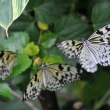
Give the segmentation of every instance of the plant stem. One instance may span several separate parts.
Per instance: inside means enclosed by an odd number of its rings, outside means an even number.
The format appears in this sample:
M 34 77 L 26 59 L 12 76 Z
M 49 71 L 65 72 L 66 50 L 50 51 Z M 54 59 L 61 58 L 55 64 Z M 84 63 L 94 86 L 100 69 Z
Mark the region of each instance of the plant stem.
M 110 94 L 110 88 L 106 93 L 100 100 L 101 101 L 98 101 L 94 107 L 94 110 L 98 110 L 104 103 L 104 102 L 106 99 L 106 97 L 107 99 Z
M 38 46 L 40 44 L 42 35 L 43 30 L 41 28 L 39 37 L 38 42 Z
M 80 96 L 80 100 L 83 101 L 83 95 L 82 86 L 80 81 L 78 81 L 79 92 Z
M 38 109 L 33 105 L 34 104 L 28 101 L 25 101 L 27 102 L 23 102 L 33 110 L 40 110 Z M 22 101 L 22 97 L 17 93 L 15 91 L 11 90 L 12 95 L 16 97 Z

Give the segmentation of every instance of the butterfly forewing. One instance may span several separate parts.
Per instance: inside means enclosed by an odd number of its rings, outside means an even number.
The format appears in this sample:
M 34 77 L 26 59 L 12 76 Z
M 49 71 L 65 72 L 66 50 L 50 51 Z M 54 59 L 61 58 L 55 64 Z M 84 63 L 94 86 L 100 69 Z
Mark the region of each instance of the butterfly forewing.
M 90 36 L 88 40 L 92 43 L 95 43 L 103 45 L 110 45 L 110 24 L 108 25 L 107 25 L 99 29 Z
M 79 41 L 71 40 L 66 40 L 68 41 L 63 41 L 59 43 L 57 43 L 57 47 L 58 47 L 60 51 L 61 49 L 61 52 L 67 56 L 67 57 L 72 59 L 77 58 L 79 58 L 79 56 L 83 47 L 83 43 Z
M 16 53 L 9 51 L 1 51 L 0 54 L 0 78 L 3 80 L 10 75 L 11 72 L 14 64 L 15 58 L 17 57 L 18 51 L 14 52 Z
M 30 99 L 34 99 L 33 100 L 38 97 L 39 93 L 40 94 L 42 83 L 42 69 L 40 69 L 34 76 L 29 83 L 26 89 L 24 94 L 23 99 L 22 101 L 26 101 Z

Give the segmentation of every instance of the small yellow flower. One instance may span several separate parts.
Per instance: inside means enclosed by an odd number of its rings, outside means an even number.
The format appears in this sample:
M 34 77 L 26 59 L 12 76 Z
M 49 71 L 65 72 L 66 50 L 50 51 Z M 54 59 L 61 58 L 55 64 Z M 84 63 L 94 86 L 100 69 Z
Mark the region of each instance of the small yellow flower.
M 38 27 L 42 30 L 48 30 L 48 24 L 42 23 L 43 22 L 38 22 Z

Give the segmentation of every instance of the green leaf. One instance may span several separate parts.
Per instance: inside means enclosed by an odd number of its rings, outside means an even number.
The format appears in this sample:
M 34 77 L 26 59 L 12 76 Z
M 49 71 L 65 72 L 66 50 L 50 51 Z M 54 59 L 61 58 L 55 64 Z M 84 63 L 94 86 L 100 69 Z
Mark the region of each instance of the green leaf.
M 23 56 L 23 54 L 19 54 L 14 65 L 13 70 L 12 68 L 12 72 L 10 76 L 10 77 L 14 77 L 18 75 L 19 74 L 20 74 L 24 71 L 31 66 L 32 62 L 31 58 L 30 60 L 28 56 L 24 54 Z
M 104 94 L 110 87 L 110 75 L 102 71 L 101 73 L 100 71 L 100 73 L 96 80 L 94 81 L 96 82 L 92 82 L 94 83 L 90 86 L 87 82 L 87 84 L 84 88 L 84 93 L 83 91 L 84 95 L 84 100 L 86 103 L 90 103 L 93 99 L 95 101 L 96 100 Z
M 108 2 L 102 2 L 104 3 L 99 3 L 95 5 L 92 11 L 92 19 L 94 30 L 96 30 L 110 23 L 110 13 L 109 15 L 110 11 L 110 3 Z
M 50 48 L 55 44 L 57 37 L 58 36 L 53 33 L 49 32 L 50 33 L 46 33 L 42 35 L 41 44 L 44 48 Z
M 35 24 L 35 22 L 31 19 L 29 19 L 28 15 L 26 15 L 22 14 L 16 21 L 15 20 L 11 26 L 10 26 L 9 30 L 9 34 L 13 32 L 22 32 L 20 31 L 25 32 L 27 32 L 29 34 L 30 38 L 31 41 L 35 40 L 33 41 L 37 42 L 38 38 L 37 36 L 39 36 L 39 31 Z
M 15 51 L 21 49 L 26 46 L 29 41 L 29 35 L 27 33 L 23 32 L 15 32 L 17 33 L 13 33 L 10 37 L 11 38 L 6 39 L 3 43 L 3 45 L 2 43 L 3 47 L 9 49 L 7 50 Z
M 38 54 L 39 53 L 39 49 L 38 45 L 35 45 L 34 42 L 29 42 L 31 43 L 28 43 L 26 47 L 25 48 L 25 49 L 28 54 L 28 55 L 33 56 Z
M 0 95 L 1 95 L 10 99 L 12 99 L 13 98 L 11 92 L 10 93 L 11 90 L 8 84 L 6 83 L 0 83 Z
M 54 55 L 49 55 L 51 56 L 47 56 L 42 59 L 44 63 L 45 62 L 47 64 L 54 64 L 52 63 L 64 64 L 65 63 L 60 56 Z
M 59 17 L 65 12 L 66 8 L 61 4 L 60 5 L 58 4 L 54 1 L 47 1 L 49 2 L 45 2 L 36 8 L 35 11 L 36 19 L 41 22 L 48 24 L 50 24 L 54 22 L 55 22 L 55 20 Z
M 26 6 L 29 0 L 1 0 L 0 3 L 0 16 L 1 14 L 0 20 L 0 24 L 6 31 L 8 29 L 11 24 L 12 24 L 14 20 L 18 18 L 21 14 Z
M 55 26 L 54 28 L 55 32 L 59 37 L 58 41 L 59 40 L 67 40 L 71 39 L 77 40 L 81 39 L 80 40 L 83 38 L 87 38 L 91 35 L 92 31 L 90 27 L 87 23 L 86 21 L 80 19 L 80 18 L 73 14 L 69 14 L 69 15 L 64 16 L 59 19 L 55 22 Z

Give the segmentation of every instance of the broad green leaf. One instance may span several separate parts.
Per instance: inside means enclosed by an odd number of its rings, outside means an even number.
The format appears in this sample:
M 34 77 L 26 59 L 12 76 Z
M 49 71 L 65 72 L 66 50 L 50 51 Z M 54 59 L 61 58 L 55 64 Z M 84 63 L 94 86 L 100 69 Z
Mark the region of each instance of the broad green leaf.
M 29 58 L 27 55 L 23 54 L 19 54 L 14 65 L 12 72 L 10 76 L 11 77 L 18 76 L 16 75 L 20 74 L 24 71 L 31 66 L 32 60 L 30 59 Z
M 0 83 L 0 95 L 1 95 L 10 99 L 12 99 L 13 98 L 11 92 L 10 93 L 11 90 L 8 84 L 6 83 Z
M 60 56 L 54 55 L 49 55 L 51 56 L 47 56 L 42 59 L 44 63 L 45 62 L 47 64 L 54 64 L 52 63 L 64 64 L 64 62 Z
M 99 3 L 95 5 L 92 11 L 92 19 L 94 30 L 96 30 L 110 23 L 110 13 L 109 15 L 110 11 L 110 3 L 108 2 L 102 2 L 104 3 Z
M 13 21 L 19 17 L 23 11 L 27 4 L 29 0 L 0 0 L 0 16 L 1 14 L 0 19 L 0 25 L 7 31 L 9 27 L 13 22 Z
M 101 73 L 100 71 L 100 73 L 96 80 L 94 81 L 96 82 L 92 82 L 94 83 L 90 86 L 87 82 L 87 84 L 84 89 L 83 94 L 84 92 L 84 100 L 86 103 L 90 103 L 92 100 L 96 101 L 94 100 L 98 100 L 98 98 L 102 96 L 110 87 L 110 75 L 102 71 Z
M 55 22 L 55 20 L 63 14 L 64 14 L 64 13 L 66 9 L 61 3 L 60 5 L 54 1 L 47 1 L 49 2 L 45 2 L 37 7 L 36 9 L 35 7 L 35 11 L 36 19 L 41 22 L 48 24 L 50 24 L 54 22 Z
M 17 33 L 13 33 L 10 38 L 6 39 L 3 43 L 2 46 L 6 49 L 13 51 L 21 49 L 25 47 L 29 41 L 29 35 L 27 33 L 23 32 L 15 32 Z
M 42 35 L 41 41 L 41 45 L 45 48 L 50 48 L 55 44 L 57 37 L 58 36 L 53 33 L 49 32 L 50 33 L 46 33 Z
M 87 38 L 91 35 L 92 31 L 90 27 L 87 23 L 87 22 L 81 19 L 75 15 L 74 14 L 71 14 L 64 16 L 59 19 L 55 22 L 55 28 L 54 26 L 55 33 L 59 36 L 59 40 L 70 40 L 68 39 L 76 40 L 80 39 L 81 40 L 83 38 Z
M 33 41 L 37 42 L 39 34 L 39 30 L 36 25 L 34 21 L 31 19 L 29 19 L 28 15 L 26 15 L 22 14 L 17 20 L 14 21 L 16 22 L 12 22 L 14 23 L 10 26 L 9 30 L 9 34 L 13 32 L 22 32 L 20 31 L 25 32 L 27 32 L 29 34 L 30 38 L 31 41 L 35 40 Z

